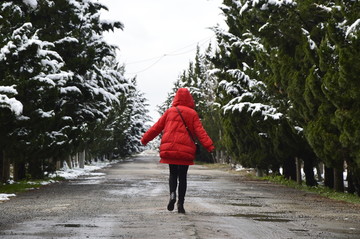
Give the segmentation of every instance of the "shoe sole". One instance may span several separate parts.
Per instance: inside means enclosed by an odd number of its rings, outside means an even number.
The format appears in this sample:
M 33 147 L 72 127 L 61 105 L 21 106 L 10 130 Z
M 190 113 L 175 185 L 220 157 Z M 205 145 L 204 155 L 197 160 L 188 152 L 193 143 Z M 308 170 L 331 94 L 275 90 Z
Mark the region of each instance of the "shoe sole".
M 176 200 L 170 200 L 168 206 L 167 207 L 168 211 L 173 211 L 174 209 L 174 207 Z

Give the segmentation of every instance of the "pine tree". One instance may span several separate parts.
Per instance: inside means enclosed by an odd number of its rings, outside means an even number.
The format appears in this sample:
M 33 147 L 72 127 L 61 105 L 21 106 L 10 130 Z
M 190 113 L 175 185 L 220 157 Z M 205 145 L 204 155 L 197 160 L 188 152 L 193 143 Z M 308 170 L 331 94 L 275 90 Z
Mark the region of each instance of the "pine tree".
M 2 52 L 2 65 L 1 85 L 16 87 L 16 100 L 21 103 L 23 107 L 22 114 L 12 120 L 11 128 L 4 134 L 7 139 L 7 144 L 3 146 L 7 156 L 15 160 L 14 162 L 18 167 L 18 164 L 23 165 L 28 162 L 27 158 L 31 158 L 33 154 L 37 154 L 37 161 L 29 164 L 30 173 L 37 177 L 42 177 L 41 173 L 34 165 L 40 165 L 41 160 L 47 156 L 45 151 L 41 151 L 46 147 L 46 141 L 50 131 L 49 126 L 54 116 L 55 99 L 57 94 L 56 86 L 58 82 L 63 80 L 67 77 L 66 74 L 62 74 L 60 69 L 63 65 L 62 58 L 52 49 L 55 45 L 46 41 L 40 40 L 36 30 L 30 22 L 24 22 L 26 11 L 30 11 L 28 6 L 24 4 L 17 5 L 13 2 L 3 3 L 3 11 L 9 13 L 8 18 L 3 18 L 4 34 Z M 20 166 L 21 172 L 14 171 L 16 179 L 20 173 L 20 178 L 26 176 L 23 171 L 24 167 Z M 14 11 L 12 16 L 10 11 Z M 8 24 L 10 20 L 13 24 Z M 24 151 L 28 153 L 19 153 Z
M 342 146 L 343 150 L 339 152 L 339 158 L 346 160 L 348 172 L 349 185 L 351 193 L 355 191 L 360 195 L 360 173 L 358 138 L 359 140 L 359 126 L 357 120 L 359 116 L 359 94 L 360 90 L 358 82 L 359 64 L 358 56 L 360 47 L 359 34 L 359 11 L 360 5 L 358 2 L 346 1 L 336 1 L 337 5 L 329 4 L 327 10 L 329 17 L 326 27 L 326 37 L 321 43 L 319 48 L 320 68 L 324 73 L 322 89 L 328 101 L 332 103 L 334 111 L 331 117 L 332 124 L 339 130 L 339 140 Z
M 217 93 L 218 102 L 223 108 L 225 112 L 224 119 L 225 123 L 224 128 L 224 136 L 228 151 L 232 153 L 232 157 L 244 165 L 264 169 L 270 168 L 274 169 L 278 168 L 280 164 L 274 154 L 275 152 L 272 146 L 272 140 L 273 136 L 270 134 L 273 124 L 280 120 L 282 115 L 277 108 L 279 103 L 278 100 L 267 93 L 268 89 L 262 81 L 267 72 L 258 70 L 262 68 L 262 59 L 259 57 L 266 57 L 266 53 L 260 39 L 247 28 L 253 26 L 254 21 L 258 25 L 258 19 L 250 19 L 250 17 L 256 18 L 256 15 L 240 15 L 238 3 L 233 1 L 224 1 L 224 13 L 227 17 L 227 22 L 230 30 L 226 31 L 218 28 L 213 28 L 217 36 L 220 50 L 213 61 L 217 69 L 216 75 L 221 80 L 219 84 L 220 89 Z M 252 25 L 248 24 L 250 21 Z
M 123 72 L 117 69 L 115 47 L 105 42 L 102 32 L 122 28 L 122 24 L 118 22 L 101 21 L 99 17 L 100 10 L 107 8 L 96 1 L 74 0 L 61 0 L 54 2 L 45 0 L 31 1 L 5 1 L 0 4 L 0 52 L 0 116 L 2 120 L 0 124 L 1 137 L 0 150 L 5 152 L 7 157 L 14 159 L 14 168 L 23 170 L 26 162 L 28 173 L 35 178 L 40 178 L 44 176 L 44 171 L 54 170 L 54 162 L 67 158 L 73 154 L 86 150 L 95 145 L 99 147 L 99 151 L 113 151 L 102 144 L 94 141 L 95 136 L 105 141 L 113 134 L 111 126 L 105 124 L 110 121 L 114 108 L 121 107 L 122 100 L 127 98 L 130 83 L 123 76 Z M 136 117 L 129 119 L 139 121 Z
M 123 28 L 121 22 L 101 22 L 99 15 L 99 10 L 107 8 L 96 1 L 81 1 L 83 0 L 72 1 L 62 0 L 50 5 L 47 1 L 39 1 L 39 10 L 32 16 L 32 20 L 37 27 L 40 28 L 39 35 L 44 39 L 51 41 L 55 44 L 55 49 L 63 59 L 65 63 L 63 70 L 72 73 L 71 77 L 59 84 L 60 93 L 57 101 L 55 125 L 57 132 L 65 133 L 66 138 L 59 147 L 63 150 L 59 150 L 56 158 L 62 158 L 67 157 L 68 152 L 76 153 L 85 149 L 89 148 L 88 142 L 95 136 L 92 133 L 97 127 L 98 122 L 105 119 L 109 113 L 113 104 L 117 104 L 117 88 L 122 84 L 116 81 L 117 78 L 110 75 L 101 69 L 102 65 L 109 58 L 115 58 L 115 47 L 106 43 L 102 36 L 102 32 L 119 28 Z M 46 23 L 42 20 L 45 16 L 51 18 Z M 55 26 L 61 26 L 60 29 Z
M 226 123 L 225 127 L 226 138 L 231 150 L 237 149 L 234 156 L 243 164 L 254 167 L 260 167 L 277 171 L 278 166 L 283 166 L 287 176 L 293 178 L 294 157 L 311 157 L 305 159 L 307 184 L 316 185 L 312 169 L 315 157 L 303 135 L 303 131 L 298 129 L 301 125 L 291 117 L 293 104 L 289 99 L 286 85 L 281 84 L 281 79 L 289 79 L 282 77 L 282 68 L 287 73 L 287 64 L 278 63 L 280 56 L 291 54 L 298 41 L 297 35 L 300 31 L 294 21 L 296 3 L 292 1 L 277 2 L 273 1 L 224 1 L 223 9 L 229 29 L 225 31 L 217 27 L 213 29 L 217 35 L 219 44 L 219 52 L 213 61 L 217 69 L 217 75 L 220 80 L 220 89 L 217 96 L 220 103 L 227 113 L 224 117 Z M 302 152 L 292 145 L 302 145 L 306 151 Z

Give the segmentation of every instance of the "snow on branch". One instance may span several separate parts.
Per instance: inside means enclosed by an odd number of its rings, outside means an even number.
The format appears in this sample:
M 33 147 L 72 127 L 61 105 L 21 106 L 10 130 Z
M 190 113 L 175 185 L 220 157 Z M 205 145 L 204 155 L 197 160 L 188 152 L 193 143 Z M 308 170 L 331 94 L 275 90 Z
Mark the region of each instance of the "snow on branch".
M 80 94 L 81 95 L 82 93 L 80 89 L 78 87 L 74 86 L 68 86 L 66 87 L 61 87 L 60 89 L 60 93 L 63 94 L 69 94 L 67 93 L 72 92 L 76 94 Z
M 0 94 L 0 108 L 7 108 L 11 110 L 15 115 L 21 115 L 21 114 L 23 110 L 23 106 L 21 102 L 12 97 L 13 98 L 10 98 L 6 95 Z
M 271 6 L 281 7 L 285 5 L 295 6 L 297 4 L 295 0 L 248 0 L 243 4 L 241 4 L 239 0 L 233 0 L 233 3 L 237 5 L 240 10 L 239 12 L 240 14 L 241 15 L 251 7 L 255 7 L 257 5 L 261 6 L 260 9 L 262 10 L 266 10 Z
M 37 8 L 38 4 L 37 0 L 23 0 L 23 3 L 29 6 L 34 9 Z
M 8 97 L 10 96 L 19 94 L 15 88 L 17 86 L 13 85 L 11 86 L 0 86 L 0 108 L 7 108 L 11 110 L 15 115 L 21 115 L 21 114 L 23 110 L 23 106 L 21 102 L 17 100 L 13 97 Z
M 73 37 L 65 37 L 56 41 L 54 41 L 54 44 L 61 44 L 65 42 L 68 43 L 72 42 L 77 43 L 79 43 L 79 40 Z
M 311 39 L 310 34 L 306 29 L 302 28 L 302 30 L 303 34 L 307 37 L 310 49 L 313 50 L 317 49 L 316 43 Z
M 354 23 L 347 28 L 345 36 L 346 38 L 350 35 L 352 37 L 353 37 L 357 38 L 355 34 L 355 32 L 359 30 L 360 28 L 360 19 L 357 19 Z
M 280 119 L 283 115 L 282 113 L 277 112 L 277 109 L 271 106 L 260 103 L 245 102 L 241 102 L 244 97 L 252 96 L 251 95 L 251 93 L 247 93 L 235 98 L 231 100 L 228 104 L 223 107 L 225 113 L 228 111 L 233 111 L 231 112 L 237 111 L 242 112 L 246 110 L 251 113 L 251 116 L 254 116 L 254 114 L 259 113 L 263 116 L 264 116 L 264 120 L 267 120 L 269 118 L 276 120 Z
M 243 70 L 237 69 L 233 69 L 227 70 L 227 73 L 233 77 L 239 82 L 241 82 L 244 86 L 244 83 L 246 88 L 252 89 L 252 88 L 261 86 L 266 87 L 264 83 L 255 79 L 250 78 L 245 72 L 246 70 L 249 66 L 245 63 L 243 61 Z M 243 86 L 242 88 L 244 88 Z
M 7 94 L 15 95 L 18 94 L 17 90 L 15 89 L 16 85 L 11 85 L 13 86 L 0 86 L 0 93 Z
M 321 9 L 327 12 L 331 12 L 332 10 L 332 8 L 330 7 L 325 6 L 325 5 L 314 3 L 314 4 L 316 7 Z

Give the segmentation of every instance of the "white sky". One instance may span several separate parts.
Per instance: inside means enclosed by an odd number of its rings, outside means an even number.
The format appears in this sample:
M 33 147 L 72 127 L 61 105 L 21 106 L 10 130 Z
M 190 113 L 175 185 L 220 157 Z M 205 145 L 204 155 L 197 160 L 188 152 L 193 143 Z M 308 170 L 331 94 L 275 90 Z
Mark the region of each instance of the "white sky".
M 145 97 L 148 99 L 150 115 L 155 122 L 160 116 L 156 111 L 156 106 L 162 104 L 171 90 L 174 83 L 183 70 L 187 69 L 189 62 L 194 60 L 197 45 L 199 44 L 203 50 L 208 46 L 209 41 L 214 41 L 215 37 L 213 31 L 208 28 L 218 24 L 223 25 L 223 17 L 219 8 L 223 0 L 98 0 L 109 8 L 109 12 L 102 12 L 102 19 L 120 20 L 125 26 L 123 31 L 118 30 L 113 33 L 106 34 L 105 37 L 109 43 L 118 45 L 120 49 L 118 53 L 119 61 L 126 64 L 126 72 L 125 76 L 130 77 L 137 76 L 137 80 L 138 86 L 141 92 L 145 93 Z

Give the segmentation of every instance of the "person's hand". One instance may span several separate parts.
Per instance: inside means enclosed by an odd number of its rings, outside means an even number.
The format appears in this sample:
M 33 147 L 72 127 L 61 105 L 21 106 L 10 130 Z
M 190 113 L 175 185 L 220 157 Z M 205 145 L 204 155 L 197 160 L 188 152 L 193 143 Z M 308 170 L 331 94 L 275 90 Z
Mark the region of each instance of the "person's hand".
M 214 145 L 212 145 L 208 148 L 208 152 L 212 152 L 215 148 Z

